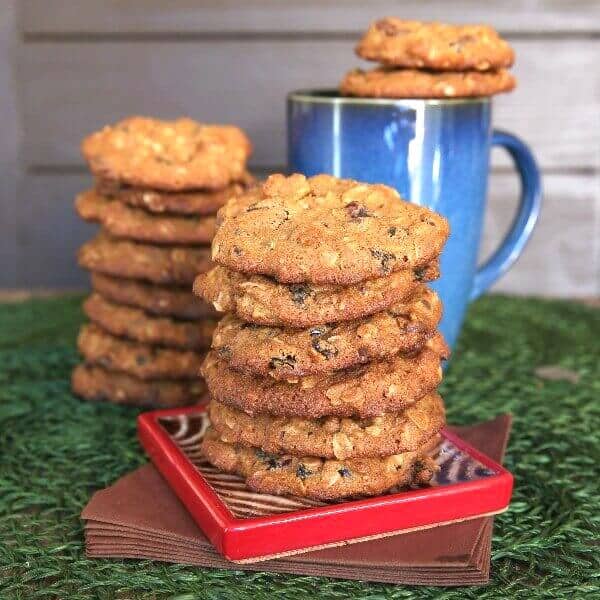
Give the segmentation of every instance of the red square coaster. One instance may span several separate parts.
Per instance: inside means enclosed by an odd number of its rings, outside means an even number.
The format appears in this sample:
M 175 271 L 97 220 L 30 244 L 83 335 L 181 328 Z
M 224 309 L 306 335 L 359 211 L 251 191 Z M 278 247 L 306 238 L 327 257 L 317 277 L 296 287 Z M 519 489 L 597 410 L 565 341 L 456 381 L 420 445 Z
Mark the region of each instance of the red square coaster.
M 331 502 L 322 502 L 289 496 L 277 496 L 253 492 L 245 487 L 244 480 L 236 475 L 221 473 L 204 460 L 199 451 L 200 443 L 209 423 L 204 406 L 163 410 L 142 414 L 138 419 L 138 430 L 140 441 L 151 459 L 215 547 L 224 557 L 234 562 L 251 562 L 325 547 L 357 542 L 499 513 L 507 509 L 512 494 L 513 478 L 509 472 L 449 431 L 442 430 L 442 440 L 433 454 L 440 468 L 429 486 L 423 488 L 395 490 L 380 496 Z

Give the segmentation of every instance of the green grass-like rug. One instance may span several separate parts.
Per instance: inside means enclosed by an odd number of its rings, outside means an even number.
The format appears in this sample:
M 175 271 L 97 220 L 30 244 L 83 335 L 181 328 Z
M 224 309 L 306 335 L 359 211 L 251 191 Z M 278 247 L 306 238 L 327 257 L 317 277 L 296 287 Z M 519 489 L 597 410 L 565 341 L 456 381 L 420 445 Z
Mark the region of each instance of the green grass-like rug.
M 510 410 L 516 418 L 505 464 L 515 474 L 516 486 L 511 509 L 496 519 L 492 564 L 492 581 L 487 587 L 450 589 L 392 586 L 309 577 L 204 569 L 140 561 L 85 559 L 80 512 L 90 495 L 146 461 L 135 438 L 135 409 L 80 402 L 69 393 L 69 372 L 77 360 L 74 342 L 82 318 L 77 297 L 0 305 L 0 598 L 121 599 L 143 598 L 210 599 L 335 598 L 399 599 L 404 598 L 600 598 L 600 312 L 575 303 L 497 297 L 487 297 L 474 304 L 442 389 L 451 423 L 468 424 Z M 556 368 L 539 372 L 540 365 Z

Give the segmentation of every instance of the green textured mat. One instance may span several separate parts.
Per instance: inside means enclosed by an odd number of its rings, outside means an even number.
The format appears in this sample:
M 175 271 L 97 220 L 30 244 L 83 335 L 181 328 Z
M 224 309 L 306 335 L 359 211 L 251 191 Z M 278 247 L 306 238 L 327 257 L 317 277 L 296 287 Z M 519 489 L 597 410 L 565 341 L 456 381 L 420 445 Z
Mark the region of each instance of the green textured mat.
M 451 422 L 463 424 L 486 419 L 506 410 L 514 413 L 515 421 L 506 461 L 517 480 L 511 510 L 497 518 L 493 546 L 492 581 L 488 587 L 451 589 L 398 587 L 309 577 L 201 569 L 147 562 L 85 559 L 82 525 L 77 516 L 91 494 L 146 461 L 135 439 L 135 409 L 83 403 L 69 395 L 68 375 L 77 358 L 73 342 L 81 319 L 78 297 L 0 305 L 0 599 L 59 598 L 63 599 L 200 598 L 350 598 L 389 599 L 412 598 L 600 598 L 600 312 L 574 303 L 517 299 L 498 296 L 481 299 L 472 307 L 464 333 L 443 386 Z M 547 379 L 534 374 L 538 366 L 561 366 L 568 379 Z M 550 369 L 551 378 L 562 371 Z

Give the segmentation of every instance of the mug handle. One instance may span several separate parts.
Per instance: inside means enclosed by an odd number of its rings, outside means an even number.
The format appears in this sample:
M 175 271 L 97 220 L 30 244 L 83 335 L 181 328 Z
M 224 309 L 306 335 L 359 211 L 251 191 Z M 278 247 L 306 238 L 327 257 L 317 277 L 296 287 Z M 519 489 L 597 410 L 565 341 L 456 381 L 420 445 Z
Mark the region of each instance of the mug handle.
M 479 267 L 474 279 L 469 301 L 475 300 L 482 294 L 513 265 L 522 252 L 532 233 L 540 212 L 542 191 L 540 172 L 534 157 L 527 145 L 517 137 L 507 132 L 500 130 L 493 130 L 491 145 L 503 147 L 510 154 L 518 173 L 521 184 L 521 195 L 518 210 L 509 230 L 499 247 L 485 263 Z

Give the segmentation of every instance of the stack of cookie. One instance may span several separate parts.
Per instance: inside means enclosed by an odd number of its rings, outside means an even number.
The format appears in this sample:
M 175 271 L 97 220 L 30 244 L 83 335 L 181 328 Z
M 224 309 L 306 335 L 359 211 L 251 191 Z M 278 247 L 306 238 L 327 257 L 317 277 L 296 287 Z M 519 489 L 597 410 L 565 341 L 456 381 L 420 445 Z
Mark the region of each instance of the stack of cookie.
M 134 116 L 91 135 L 83 141 L 83 152 L 97 181 L 95 187 L 78 196 L 75 207 L 83 219 L 101 224 L 100 234 L 80 249 L 78 257 L 80 266 L 91 271 L 93 292 L 83 304 L 84 311 L 91 322 L 80 330 L 78 345 L 85 362 L 73 371 L 72 384 L 74 392 L 84 398 L 139 405 L 174 406 L 194 403 L 205 393 L 205 384 L 199 377 L 198 370 L 210 342 L 216 321 L 214 309 L 194 296 L 191 290 L 195 275 L 212 267 L 209 246 L 215 231 L 216 211 L 231 197 L 245 190 L 249 181 L 245 163 L 251 151 L 250 143 L 242 131 L 233 126 L 206 126 L 186 118 L 168 122 Z
M 388 16 L 373 23 L 357 46 L 356 52 L 360 58 L 381 63 L 381 67 L 368 71 L 356 69 L 346 75 L 340 86 L 342 95 L 390 98 L 440 98 L 488 96 L 512 90 L 517 82 L 507 68 L 513 66 L 514 52 L 507 42 L 501 38 L 493 28 L 483 25 L 454 25 L 404 20 Z
M 249 488 L 265 493 L 298 495 L 319 499 L 334 499 L 363 494 L 374 495 L 398 486 L 428 481 L 435 467 L 428 455 L 444 423 L 444 405 L 436 390 L 442 376 L 441 364 L 448 350 L 436 328 L 441 316 L 440 298 L 425 283 L 438 277 L 438 258 L 449 232 L 446 219 L 424 208 L 402 201 L 396 191 L 384 185 L 369 185 L 324 175 L 314 177 L 273 175 L 262 185 L 232 200 L 218 213 L 219 226 L 211 251 L 217 266 L 197 278 L 193 290 L 225 315 L 215 330 L 211 349 L 201 368 L 212 397 L 209 409 L 212 426 L 201 445 L 204 455 L 217 468 L 243 476 Z

